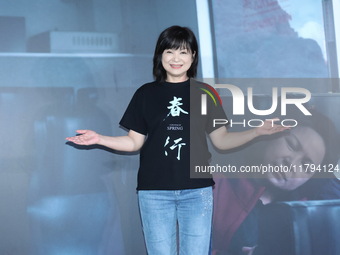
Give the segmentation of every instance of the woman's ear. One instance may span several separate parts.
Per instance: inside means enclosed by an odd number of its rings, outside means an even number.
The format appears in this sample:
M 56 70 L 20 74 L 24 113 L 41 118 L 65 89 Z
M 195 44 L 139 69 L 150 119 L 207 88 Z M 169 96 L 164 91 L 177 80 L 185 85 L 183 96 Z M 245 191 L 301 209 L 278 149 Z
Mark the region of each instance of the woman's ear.
M 192 54 L 192 58 L 194 61 L 194 59 L 196 55 L 196 51 L 195 50 Z

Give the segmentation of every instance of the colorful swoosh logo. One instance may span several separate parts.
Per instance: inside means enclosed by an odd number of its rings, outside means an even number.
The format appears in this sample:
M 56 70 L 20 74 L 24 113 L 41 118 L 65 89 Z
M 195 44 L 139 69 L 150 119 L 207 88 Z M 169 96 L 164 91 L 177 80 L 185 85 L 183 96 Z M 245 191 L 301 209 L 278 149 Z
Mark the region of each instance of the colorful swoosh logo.
M 208 88 L 200 88 L 200 90 L 204 91 L 206 94 L 210 96 L 213 101 L 215 105 L 216 107 L 218 101 L 220 105 L 222 105 L 222 101 L 219 95 L 215 89 L 211 86 L 206 84 L 203 84 Z

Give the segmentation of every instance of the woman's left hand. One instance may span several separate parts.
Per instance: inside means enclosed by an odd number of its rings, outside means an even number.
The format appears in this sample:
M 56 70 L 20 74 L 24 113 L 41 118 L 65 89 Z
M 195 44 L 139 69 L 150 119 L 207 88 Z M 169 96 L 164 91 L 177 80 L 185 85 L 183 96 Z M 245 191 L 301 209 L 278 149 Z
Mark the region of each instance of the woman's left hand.
M 263 125 L 259 127 L 256 127 L 256 131 L 257 135 L 269 135 L 284 131 L 285 130 L 290 129 L 289 127 L 285 127 L 281 125 L 277 124 L 274 123 L 280 120 L 277 118 L 273 118 L 275 119 L 267 119 L 265 120 Z

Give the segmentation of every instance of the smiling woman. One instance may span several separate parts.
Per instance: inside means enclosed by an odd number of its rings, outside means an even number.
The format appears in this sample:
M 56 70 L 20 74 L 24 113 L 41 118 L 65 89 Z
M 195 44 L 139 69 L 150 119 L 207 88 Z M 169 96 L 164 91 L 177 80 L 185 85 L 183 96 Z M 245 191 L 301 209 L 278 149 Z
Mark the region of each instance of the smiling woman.
M 77 130 L 79 135 L 67 138 L 67 140 L 80 145 L 89 145 L 98 144 L 118 151 L 140 151 L 140 162 L 137 185 L 139 206 L 147 252 L 151 255 L 168 254 L 176 254 L 178 249 L 181 254 L 207 254 L 209 250 L 211 228 L 212 206 L 212 187 L 214 183 L 211 177 L 202 179 L 191 179 L 189 170 L 190 138 L 189 118 L 190 114 L 190 79 L 196 77 L 198 58 L 198 48 L 195 36 L 189 28 L 177 26 L 173 26 L 164 30 L 160 35 L 155 47 L 153 73 L 156 80 L 145 84 L 136 91 L 120 122 L 121 125 L 130 131 L 124 136 L 107 136 L 101 135 L 91 130 Z M 203 127 L 199 135 L 205 138 L 206 132 L 213 131 Z M 216 117 L 227 118 L 221 107 Z M 177 225 L 180 245 L 177 249 Z
M 164 68 L 167 73 L 167 77 L 166 81 L 169 82 L 180 82 L 184 81 L 188 79 L 187 74 L 187 72 L 191 66 L 192 63 L 194 58 L 195 53 L 192 53 L 190 49 L 183 48 L 183 49 L 165 49 L 162 55 L 162 64 Z

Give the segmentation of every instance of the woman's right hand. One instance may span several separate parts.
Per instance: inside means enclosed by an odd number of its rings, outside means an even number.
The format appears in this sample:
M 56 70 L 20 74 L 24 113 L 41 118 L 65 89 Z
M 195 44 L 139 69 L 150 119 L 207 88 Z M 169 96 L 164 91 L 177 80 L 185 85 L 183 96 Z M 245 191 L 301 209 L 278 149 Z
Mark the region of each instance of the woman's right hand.
M 72 137 L 68 137 L 65 139 L 76 144 L 81 145 L 91 145 L 99 143 L 100 139 L 100 135 L 94 131 L 90 130 L 76 130 L 76 132 L 80 135 L 77 135 Z

